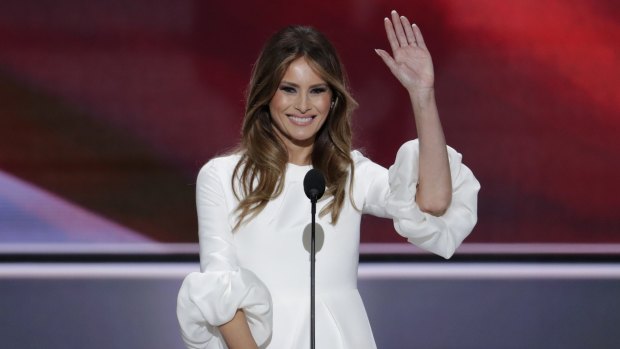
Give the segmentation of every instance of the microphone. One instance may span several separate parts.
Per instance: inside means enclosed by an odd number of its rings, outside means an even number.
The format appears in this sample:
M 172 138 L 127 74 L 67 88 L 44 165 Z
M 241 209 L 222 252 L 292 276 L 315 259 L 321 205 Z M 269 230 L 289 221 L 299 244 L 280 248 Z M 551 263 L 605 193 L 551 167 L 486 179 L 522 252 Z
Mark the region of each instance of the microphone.
M 304 191 L 307 197 L 314 203 L 324 195 L 325 189 L 325 179 L 322 173 L 318 169 L 314 169 L 309 170 L 305 176 L 303 183 L 304 187 Z
M 316 252 L 315 247 L 315 224 L 316 206 L 317 200 L 321 198 L 325 191 L 325 179 L 322 173 L 317 169 L 310 169 L 304 177 L 304 191 L 306 195 L 311 201 L 311 237 L 310 260 L 310 277 L 311 281 L 310 300 L 310 348 L 315 349 L 315 256 Z

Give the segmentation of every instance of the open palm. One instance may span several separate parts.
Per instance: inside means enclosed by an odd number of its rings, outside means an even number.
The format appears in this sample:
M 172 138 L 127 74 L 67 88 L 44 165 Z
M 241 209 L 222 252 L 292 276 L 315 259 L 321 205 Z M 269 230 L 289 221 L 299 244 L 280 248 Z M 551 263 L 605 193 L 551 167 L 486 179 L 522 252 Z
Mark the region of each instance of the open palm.
M 392 11 L 391 15 L 391 19 L 385 18 L 384 23 L 387 36 L 389 42 L 392 50 L 392 56 L 384 50 L 377 49 L 376 52 L 383 60 L 390 70 L 406 89 L 411 90 L 434 88 L 434 71 L 431 56 L 424 42 L 421 31 L 415 24 L 411 25 L 408 19 L 404 16 L 399 16 L 396 11 Z

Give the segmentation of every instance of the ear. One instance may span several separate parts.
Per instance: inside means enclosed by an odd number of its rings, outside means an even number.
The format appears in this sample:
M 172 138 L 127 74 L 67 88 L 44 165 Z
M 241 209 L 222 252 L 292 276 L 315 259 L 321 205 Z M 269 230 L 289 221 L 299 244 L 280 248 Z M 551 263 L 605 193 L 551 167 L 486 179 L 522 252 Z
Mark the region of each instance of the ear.
M 331 102 L 330 109 L 334 109 L 334 108 L 336 105 L 338 101 L 338 97 L 337 96 L 333 98 Z

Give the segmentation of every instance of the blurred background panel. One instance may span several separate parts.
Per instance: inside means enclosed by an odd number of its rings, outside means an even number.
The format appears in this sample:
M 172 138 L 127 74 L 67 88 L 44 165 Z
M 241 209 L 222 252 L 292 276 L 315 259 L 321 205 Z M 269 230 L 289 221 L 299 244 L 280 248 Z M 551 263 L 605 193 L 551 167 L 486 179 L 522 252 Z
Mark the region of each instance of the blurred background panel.
M 434 60 L 439 108 L 449 145 L 460 151 L 482 185 L 479 200 L 479 222 L 467 243 L 620 243 L 620 142 L 616 141 L 620 130 L 620 5 L 614 0 L 533 1 L 454 0 L 422 1 L 269 1 L 235 2 L 172 0 L 103 1 L 49 0 L 26 1 L 8 0 L 0 1 L 0 243 L 31 242 L 197 242 L 193 184 L 198 170 L 211 157 L 230 151 L 239 140 L 244 94 L 254 60 L 267 37 L 287 24 L 313 25 L 333 40 L 347 68 L 353 93 L 361 106 L 354 115 L 355 146 L 378 163 L 389 167 L 399 146 L 416 135 L 407 95 L 372 49 L 387 48 L 382 19 L 394 7 L 421 27 Z M 364 218 L 363 243 L 402 242 L 389 221 Z

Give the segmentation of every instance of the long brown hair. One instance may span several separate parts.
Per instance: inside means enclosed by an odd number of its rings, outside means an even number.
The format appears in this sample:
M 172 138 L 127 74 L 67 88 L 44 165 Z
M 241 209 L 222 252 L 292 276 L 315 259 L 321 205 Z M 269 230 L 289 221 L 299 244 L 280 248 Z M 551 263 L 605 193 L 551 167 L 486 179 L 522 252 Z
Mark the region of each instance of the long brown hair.
M 244 220 L 252 218 L 262 211 L 269 201 L 282 193 L 288 157 L 287 150 L 275 133 L 269 109 L 269 105 L 290 63 L 299 57 L 304 57 L 312 68 L 331 88 L 333 105 L 325 123 L 315 137 L 312 154 L 312 165 L 325 175 L 326 183 L 326 196 L 333 198 L 320 212 L 321 217 L 330 212 L 333 225 L 337 222 L 345 199 L 345 189 L 350 169 L 349 185 L 352 189 L 354 171 L 353 162 L 350 155 L 352 138 L 350 120 L 352 112 L 357 104 L 348 91 L 348 85 L 344 69 L 334 48 L 324 35 L 313 28 L 302 26 L 291 26 L 283 29 L 272 36 L 263 48 L 253 68 L 251 79 L 248 88 L 241 143 L 237 151 L 241 153 L 241 157 L 234 170 L 231 183 L 236 197 L 240 201 L 236 210 L 238 217 L 235 229 L 239 227 Z

